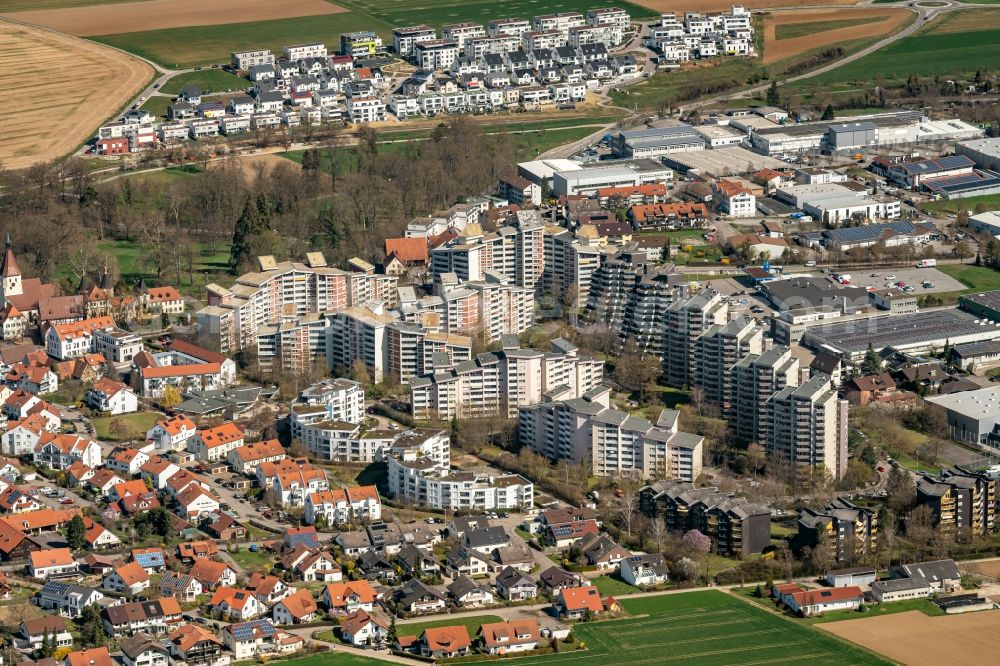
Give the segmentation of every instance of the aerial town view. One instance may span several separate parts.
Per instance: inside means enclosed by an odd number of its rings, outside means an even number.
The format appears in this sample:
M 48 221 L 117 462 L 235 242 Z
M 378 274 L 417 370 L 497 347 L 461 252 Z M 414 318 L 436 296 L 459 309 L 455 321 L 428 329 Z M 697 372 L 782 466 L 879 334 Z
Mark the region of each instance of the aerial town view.
M 518 666 L 857 666 L 998 664 L 1000 625 L 1000 6 L 993 0 L 641 0 L 604 5 L 572 0 L 0 0 L 0 303 L 0 666 L 370 666 L 505 662 Z

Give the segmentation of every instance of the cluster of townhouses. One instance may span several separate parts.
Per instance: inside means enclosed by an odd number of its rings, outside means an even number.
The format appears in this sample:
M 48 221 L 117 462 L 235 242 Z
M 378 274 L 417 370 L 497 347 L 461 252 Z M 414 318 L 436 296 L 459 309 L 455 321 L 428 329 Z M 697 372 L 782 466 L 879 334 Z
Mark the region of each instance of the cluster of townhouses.
M 634 36 L 629 15 L 623 8 L 590 9 L 586 15 L 574 12 L 536 16 L 531 20 L 508 18 L 489 21 L 487 25 L 468 23 L 444 25 L 439 32 L 427 25 L 393 28 L 391 48 L 396 57 L 413 62 L 419 69 L 394 90 L 380 68 L 394 61 L 380 35 L 370 30 L 341 34 L 337 54 L 321 42 L 286 46 L 278 58 L 269 49 L 232 52 L 232 70 L 246 75 L 250 84 L 245 92 L 230 96 L 206 96 L 198 86 L 186 86 L 167 109 L 165 123 L 143 109 L 131 109 L 123 118 L 100 127 L 95 144 L 98 154 L 117 155 L 132 153 L 179 141 L 219 135 L 233 135 L 328 122 L 370 123 L 384 121 L 389 111 L 401 120 L 416 115 L 433 116 L 443 113 L 481 113 L 510 108 L 533 108 L 553 104 L 572 104 L 585 99 L 589 91 L 616 77 L 626 79 L 638 76 L 639 68 L 632 55 L 611 55 L 610 50 L 620 47 Z
M 708 14 L 685 12 L 682 18 L 673 13 L 663 13 L 660 22 L 651 26 L 648 34 L 643 39 L 644 45 L 660 54 L 664 63 L 678 63 L 722 56 L 747 56 L 755 54 L 754 39 L 754 25 L 751 12 L 742 6 L 733 5 L 728 13 Z

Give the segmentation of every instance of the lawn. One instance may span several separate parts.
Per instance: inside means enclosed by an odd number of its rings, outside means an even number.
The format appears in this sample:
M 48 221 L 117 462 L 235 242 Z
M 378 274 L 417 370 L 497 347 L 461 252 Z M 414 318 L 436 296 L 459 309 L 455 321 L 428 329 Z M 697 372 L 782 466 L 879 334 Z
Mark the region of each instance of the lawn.
M 469 21 L 484 24 L 489 20 L 507 17 L 516 17 L 530 20 L 535 15 L 546 13 L 577 12 L 585 14 L 587 10 L 601 5 L 589 0 L 561 0 L 540 4 L 535 0 L 506 0 L 501 3 L 489 0 L 466 0 L 462 2 L 451 0 L 397 0 L 390 2 L 383 0 L 339 0 L 336 4 L 354 10 L 358 13 L 372 16 L 389 25 L 410 25 L 427 24 L 438 27 L 444 24 Z M 637 5 L 626 2 L 618 2 L 614 5 L 626 9 L 634 19 L 646 19 L 657 18 L 659 14 Z
M 171 95 L 178 95 L 184 86 L 195 85 L 199 86 L 203 94 L 245 90 L 251 84 L 248 80 L 220 69 L 207 69 L 199 71 L 188 72 L 171 78 L 161 87 L 160 92 Z
M 903 83 L 911 74 L 922 77 L 971 75 L 986 62 L 996 62 L 1000 57 L 1000 31 L 988 23 L 986 29 L 975 29 L 965 23 L 960 25 L 969 28 L 961 32 L 944 32 L 953 18 L 947 17 L 931 22 L 916 33 L 893 43 L 872 54 L 800 83 L 794 84 L 795 88 L 822 89 L 835 94 L 838 85 L 852 89 L 880 79 L 897 84 Z
M 284 666 L 384 666 L 386 661 L 353 654 L 342 653 L 335 650 L 332 652 L 323 653 L 286 661 L 279 662 Z
M 937 267 L 941 271 L 965 284 L 970 288 L 966 292 L 988 291 L 1000 289 L 1000 272 L 987 267 L 976 266 L 972 264 L 944 264 Z
M 410 635 L 419 636 L 425 629 L 449 626 L 466 626 L 471 637 L 476 634 L 482 624 L 504 621 L 500 616 L 489 614 L 480 615 L 457 618 L 446 618 L 421 622 L 407 623 L 397 622 L 397 632 L 399 636 Z
M 981 204 L 988 210 L 995 210 L 1000 208 L 1000 194 L 988 195 L 958 199 L 944 200 L 926 203 L 921 206 L 922 209 L 930 214 L 938 216 L 949 214 L 957 215 L 958 212 L 962 210 L 974 211 L 977 206 Z
M 762 71 L 759 60 L 738 60 L 730 59 L 713 66 L 702 66 L 680 71 L 657 72 L 654 76 L 641 82 L 619 89 L 614 89 L 610 96 L 616 105 L 628 108 L 655 108 L 660 101 L 666 100 L 674 101 L 692 99 L 699 96 L 698 92 L 712 90 L 719 92 L 733 90 L 749 85 L 748 80 L 752 77 L 761 75 Z
M 609 575 L 604 575 L 590 579 L 590 583 L 603 595 L 620 596 L 633 594 L 641 591 L 641 589 L 633 586 L 620 579 L 612 577 Z
M 267 48 L 280 55 L 284 46 L 315 41 L 323 42 L 332 48 L 338 48 L 338 34 L 360 30 L 375 30 L 387 37 L 392 27 L 364 14 L 344 13 L 224 25 L 198 26 L 100 36 L 91 39 L 137 54 L 172 69 L 230 62 L 231 51 Z
M 796 621 L 782 617 L 725 593 L 713 590 L 621 600 L 622 605 L 634 617 L 620 620 L 576 624 L 573 629 L 575 637 L 587 646 L 587 652 L 571 652 L 518 659 L 519 666 L 543 665 L 564 662 L 580 666 L 605 666 L 609 664 L 664 664 L 707 665 L 779 663 L 824 666 L 887 664 L 891 662 Z
M 776 41 L 795 38 L 860 25 L 886 20 L 884 16 L 866 17 L 815 22 L 780 24 L 775 27 L 775 37 Z
M 167 112 L 167 108 L 171 103 L 171 98 L 160 95 L 155 95 L 148 98 L 140 107 L 157 117 L 165 117 Z
M 262 551 L 254 552 L 242 547 L 238 552 L 229 551 L 228 554 L 232 559 L 237 564 L 246 572 L 261 571 L 266 564 L 272 563 L 271 557 Z
M 112 422 L 120 418 L 132 429 L 134 438 L 143 437 L 148 430 L 152 428 L 159 419 L 163 418 L 163 415 L 155 412 L 137 412 L 115 416 L 101 416 L 92 420 L 98 439 L 103 440 L 114 440 L 118 439 L 110 434 L 110 427 Z
M 228 243 L 220 243 L 212 244 L 201 242 L 196 244 L 200 252 L 194 267 L 194 284 L 188 284 L 187 280 L 176 286 L 185 295 L 202 297 L 204 285 L 207 282 L 231 279 L 228 275 L 228 264 L 230 252 Z M 142 248 L 133 240 L 106 240 L 97 243 L 101 250 L 112 254 L 118 259 L 121 279 L 130 284 L 141 276 L 151 286 L 159 286 L 163 281 L 157 279 L 154 272 L 144 264 Z M 183 177 L 182 172 L 159 178 L 179 179 Z

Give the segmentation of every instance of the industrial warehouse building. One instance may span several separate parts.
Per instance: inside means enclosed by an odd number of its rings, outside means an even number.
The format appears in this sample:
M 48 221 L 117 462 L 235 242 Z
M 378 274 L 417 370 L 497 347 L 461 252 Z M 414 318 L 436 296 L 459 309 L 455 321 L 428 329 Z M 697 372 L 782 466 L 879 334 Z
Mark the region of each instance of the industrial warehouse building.
M 803 335 L 802 345 L 815 350 L 823 350 L 850 361 L 860 361 L 870 346 L 879 351 L 890 349 L 905 353 L 919 354 L 943 349 L 946 343 L 952 345 L 1000 339 L 1000 324 L 955 308 L 947 308 L 906 315 L 885 314 L 846 321 L 838 321 L 809 328 Z
M 809 151 L 850 152 L 872 148 L 898 147 L 934 141 L 971 139 L 982 137 L 982 129 L 958 119 L 932 120 L 916 110 L 856 117 L 851 123 L 812 122 L 752 130 L 750 138 L 753 149 L 764 154 L 799 153 Z
M 994 171 L 1000 171 L 1000 138 L 986 138 L 960 142 L 955 145 L 955 155 L 964 155 L 973 160 L 978 168 Z
M 556 171 L 552 177 L 552 188 L 556 196 L 583 194 L 592 194 L 602 188 L 629 186 L 637 186 L 650 183 L 671 182 L 673 174 L 671 169 L 654 160 L 648 159 L 639 159 L 635 160 L 621 160 L 602 162 L 597 166 L 565 171 Z
M 948 395 L 927 397 L 926 401 L 939 405 L 946 410 L 950 437 L 956 440 L 972 444 L 986 443 L 988 435 L 996 422 L 1000 420 L 1000 387 L 989 387 L 977 390 L 961 392 Z

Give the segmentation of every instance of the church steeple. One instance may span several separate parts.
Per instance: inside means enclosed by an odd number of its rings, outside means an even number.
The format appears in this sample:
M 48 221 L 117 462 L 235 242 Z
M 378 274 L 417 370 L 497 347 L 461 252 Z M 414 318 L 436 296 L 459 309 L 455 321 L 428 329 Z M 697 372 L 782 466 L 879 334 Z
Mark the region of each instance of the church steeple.
M 0 279 L 2 279 L 2 286 L 0 286 L 4 300 L 11 296 L 17 296 L 22 294 L 21 273 L 14 256 L 10 234 L 6 234 L 6 249 L 2 265 L 0 265 Z

